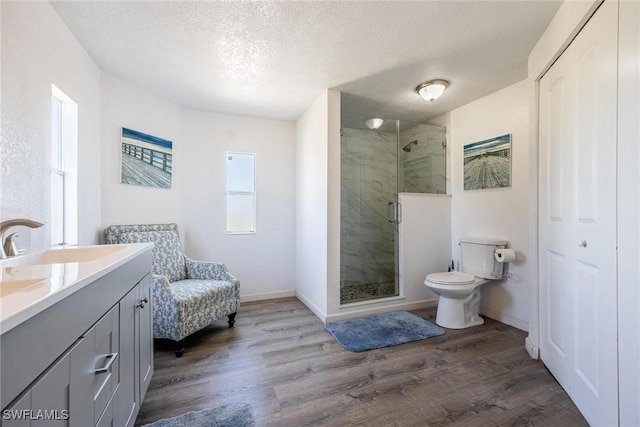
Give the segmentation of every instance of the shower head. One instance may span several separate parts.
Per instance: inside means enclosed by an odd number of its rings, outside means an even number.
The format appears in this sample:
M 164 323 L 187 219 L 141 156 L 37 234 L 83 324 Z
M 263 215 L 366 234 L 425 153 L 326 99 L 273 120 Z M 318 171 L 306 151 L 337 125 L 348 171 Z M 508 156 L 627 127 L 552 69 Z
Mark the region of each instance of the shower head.
M 418 140 L 415 140 L 410 142 L 403 147 L 402 148 L 403 151 L 407 152 L 411 152 L 411 147 L 412 145 L 416 145 L 418 144 Z

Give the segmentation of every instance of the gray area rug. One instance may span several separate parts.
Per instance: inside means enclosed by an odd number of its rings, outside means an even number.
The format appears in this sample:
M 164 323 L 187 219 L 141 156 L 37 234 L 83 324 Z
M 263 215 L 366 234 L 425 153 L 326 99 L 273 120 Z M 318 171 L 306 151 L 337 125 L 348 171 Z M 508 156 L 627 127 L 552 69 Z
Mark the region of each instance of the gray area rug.
M 164 419 L 142 426 L 145 427 L 241 427 L 249 427 L 256 426 L 251 409 L 251 405 L 246 404 L 244 405 L 224 405 L 213 408 L 208 408 L 203 410 L 190 412 L 184 414 L 173 418 Z
M 358 352 L 391 346 L 424 339 L 444 334 L 444 330 L 428 321 L 407 312 L 393 312 L 339 321 L 325 324 L 325 328 L 347 351 Z

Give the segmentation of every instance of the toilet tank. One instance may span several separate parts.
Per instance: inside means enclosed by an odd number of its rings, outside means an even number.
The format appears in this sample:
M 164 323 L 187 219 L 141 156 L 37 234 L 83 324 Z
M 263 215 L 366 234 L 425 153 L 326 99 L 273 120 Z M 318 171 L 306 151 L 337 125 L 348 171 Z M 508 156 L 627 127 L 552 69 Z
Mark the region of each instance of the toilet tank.
M 461 271 L 478 277 L 495 280 L 502 278 L 503 272 L 503 263 L 499 263 L 495 258 L 494 253 L 496 249 L 507 247 L 507 241 L 477 238 L 461 238 L 459 242 L 461 257 Z

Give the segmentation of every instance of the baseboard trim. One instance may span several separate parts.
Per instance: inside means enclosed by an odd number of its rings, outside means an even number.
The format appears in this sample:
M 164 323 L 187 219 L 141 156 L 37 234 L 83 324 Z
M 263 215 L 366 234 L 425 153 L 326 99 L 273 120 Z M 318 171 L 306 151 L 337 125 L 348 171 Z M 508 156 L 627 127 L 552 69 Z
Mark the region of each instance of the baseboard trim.
M 539 358 L 539 348 L 536 346 L 534 344 L 530 339 L 528 336 L 525 340 L 525 347 L 531 358 L 538 360 Z
M 523 331 L 528 332 L 528 321 L 521 319 L 515 317 L 486 307 L 481 307 L 480 312 L 487 317 L 500 322 L 514 327 Z
M 401 310 L 406 311 L 436 307 L 438 300 L 436 299 L 430 299 L 411 302 L 400 302 L 383 305 L 373 306 L 359 305 L 350 310 L 348 306 L 341 308 L 341 313 L 331 315 L 327 315 L 325 323 L 333 322 L 350 318 L 361 317 L 366 315 L 370 315 L 383 313 Z
M 276 291 L 278 292 L 263 293 L 255 294 L 241 295 L 240 300 L 241 303 L 246 302 L 251 302 L 256 301 L 273 299 L 291 297 L 296 297 L 296 291 Z
M 326 314 L 315 305 L 307 298 L 302 294 L 296 290 L 295 295 L 295 296 L 320 319 L 323 323 L 326 323 Z

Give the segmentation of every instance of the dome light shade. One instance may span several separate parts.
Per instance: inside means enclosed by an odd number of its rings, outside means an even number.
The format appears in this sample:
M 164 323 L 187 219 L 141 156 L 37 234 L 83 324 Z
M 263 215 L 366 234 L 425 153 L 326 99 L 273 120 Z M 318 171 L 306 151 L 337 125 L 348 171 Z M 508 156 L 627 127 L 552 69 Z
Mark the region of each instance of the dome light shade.
M 375 130 L 380 128 L 384 122 L 385 121 L 381 118 L 371 118 L 367 120 L 366 119 L 365 123 L 368 128 L 372 130 Z
M 426 82 L 422 83 L 415 88 L 416 92 L 424 99 L 432 102 L 441 96 L 449 84 L 447 80 L 433 80 Z

